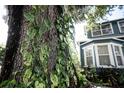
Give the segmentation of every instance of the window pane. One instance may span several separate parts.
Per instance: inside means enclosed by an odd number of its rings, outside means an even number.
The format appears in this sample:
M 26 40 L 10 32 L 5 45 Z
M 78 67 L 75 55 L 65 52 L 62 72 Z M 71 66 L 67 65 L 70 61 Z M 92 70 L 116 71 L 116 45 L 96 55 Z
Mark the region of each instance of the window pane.
M 119 25 L 124 27 L 124 21 L 120 22 L 119 21 Z
M 92 50 L 91 49 L 87 49 L 86 52 L 86 56 L 92 56 Z
M 116 55 L 120 55 L 120 51 L 118 46 L 115 46 L 115 51 Z
M 121 27 L 121 32 L 124 32 L 124 27 Z
M 110 65 L 110 60 L 109 55 L 104 55 L 106 56 L 99 56 L 99 59 L 100 65 Z
M 110 24 L 104 24 L 103 26 L 102 24 L 102 29 L 106 29 L 110 28 Z
M 93 27 L 92 32 L 94 37 L 95 36 L 101 35 L 100 25 L 98 26 Z
M 93 31 L 93 36 L 96 36 L 101 35 L 101 31 L 99 30 L 97 31 Z
M 86 61 L 87 59 L 87 65 L 89 66 L 93 66 L 93 62 L 92 57 L 87 57 Z
M 121 66 L 123 65 L 121 53 L 120 48 L 119 46 L 114 46 L 115 50 L 115 52 L 117 60 L 118 65 Z
M 118 65 L 120 66 L 123 65 L 121 56 L 117 56 Z
M 106 45 L 102 45 L 104 46 L 98 46 L 98 54 L 109 54 L 108 51 L 108 46 Z
M 103 34 L 111 34 L 112 32 L 112 30 L 110 29 L 102 29 Z
M 110 25 L 111 24 L 104 24 L 106 25 L 102 25 L 102 30 L 103 34 L 111 34 L 112 32 Z
M 100 30 L 100 26 L 95 26 L 94 28 L 93 26 L 93 31 L 96 30 Z

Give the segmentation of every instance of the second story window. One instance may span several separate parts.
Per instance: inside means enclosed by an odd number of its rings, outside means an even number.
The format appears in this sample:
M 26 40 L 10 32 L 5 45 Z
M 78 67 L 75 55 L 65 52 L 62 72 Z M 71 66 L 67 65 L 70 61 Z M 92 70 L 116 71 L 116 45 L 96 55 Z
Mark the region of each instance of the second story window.
M 105 35 L 112 34 L 112 28 L 110 23 L 106 23 L 108 24 L 103 24 L 99 26 L 93 28 L 91 32 L 93 37 L 96 36 Z
M 96 26 L 98 27 L 94 27 L 92 31 L 92 35 L 94 36 L 98 36 L 102 34 L 101 33 L 100 26 Z
M 102 29 L 102 33 L 105 34 L 111 34 L 112 32 L 111 25 L 109 24 L 105 24 L 101 26 Z
M 118 24 L 120 32 L 124 32 L 124 19 L 123 21 L 119 21 Z

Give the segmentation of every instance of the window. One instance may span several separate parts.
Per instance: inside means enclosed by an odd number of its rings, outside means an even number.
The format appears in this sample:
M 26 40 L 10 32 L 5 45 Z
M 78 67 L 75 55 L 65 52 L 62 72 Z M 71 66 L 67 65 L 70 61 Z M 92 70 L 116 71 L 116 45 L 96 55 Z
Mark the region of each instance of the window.
M 92 47 L 88 47 L 84 49 L 85 62 L 85 66 L 89 66 L 90 67 L 94 66 L 93 51 Z
M 120 44 L 112 43 L 97 43 L 99 44 L 94 44 L 84 48 L 83 47 L 84 51 L 84 64 L 85 66 L 94 67 L 96 65 L 98 67 L 110 68 L 113 67 L 117 66 L 117 68 L 124 67 L 124 58 L 121 46 Z
M 98 53 L 99 65 L 110 65 L 110 60 L 108 48 L 108 45 L 103 45 L 101 46 L 97 46 L 98 50 Z
M 112 34 L 112 30 L 110 24 L 105 24 L 103 25 L 102 26 L 102 33 L 105 34 Z
M 123 58 L 122 60 L 123 56 L 122 58 L 122 52 L 121 54 L 122 51 L 120 46 L 114 45 L 115 57 L 117 65 L 118 66 L 123 66 L 124 65 L 123 62 Z
M 124 32 L 124 19 L 123 21 L 119 21 L 118 24 L 120 32 Z
M 114 67 L 115 65 L 113 56 L 112 51 L 111 44 L 109 43 L 102 43 L 100 44 L 96 44 L 95 47 L 96 61 L 97 67 Z
M 112 28 L 110 23 L 106 23 L 108 24 L 103 24 L 99 26 L 93 28 L 92 31 L 92 36 L 98 36 L 103 35 L 112 34 Z
M 93 36 L 97 36 L 101 35 L 101 33 L 100 26 L 96 26 L 98 27 L 94 27 L 92 31 Z

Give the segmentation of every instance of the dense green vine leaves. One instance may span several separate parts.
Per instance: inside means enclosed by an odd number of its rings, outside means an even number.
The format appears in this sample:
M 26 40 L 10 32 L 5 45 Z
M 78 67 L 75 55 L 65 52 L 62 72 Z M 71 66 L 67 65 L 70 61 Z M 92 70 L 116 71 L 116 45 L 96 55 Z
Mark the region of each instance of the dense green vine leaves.
M 70 46 L 70 42 L 69 40 L 72 33 L 69 28 L 73 28 L 73 23 L 70 16 L 66 15 L 67 14 L 59 16 L 58 17 L 56 20 L 56 24 L 52 24 L 51 20 L 48 15 L 44 16 L 46 12 L 45 12 L 43 8 L 45 8 L 47 12 L 48 8 L 48 5 L 47 7 L 37 6 L 32 6 L 31 10 L 27 12 L 24 14 L 26 19 L 28 23 L 28 27 L 26 37 L 23 44 L 22 43 L 22 47 L 21 51 L 23 55 L 25 71 L 24 72 L 23 81 L 27 87 L 33 87 L 31 86 L 38 87 L 47 87 L 49 82 L 48 75 L 50 74 L 51 87 L 68 87 L 70 86 L 69 81 L 70 83 L 70 77 L 75 77 L 74 71 L 72 64 L 75 64 L 75 62 L 73 62 L 72 55 L 71 56 L 72 52 Z M 54 68 L 51 73 L 48 73 L 48 62 L 51 55 L 51 52 L 52 50 L 53 52 L 51 41 L 46 41 L 48 38 L 47 36 L 52 32 L 50 32 L 53 25 L 55 25 L 55 27 L 57 30 L 58 36 L 56 39 L 58 38 L 58 42 L 57 49 L 58 50 L 54 50 L 55 52 L 57 51 L 56 58 L 55 70 Z M 41 13 L 43 14 L 39 16 L 39 13 Z M 37 18 L 38 16 L 39 18 L 39 20 L 37 20 Z M 76 77 L 75 80 L 74 82 L 76 82 Z M 40 18 L 41 16 L 42 18 L 41 20 Z M 73 47 L 72 44 L 71 47 Z M 52 54 L 53 56 L 54 54 L 54 53 Z
M 26 13 L 24 14 L 26 15 L 24 15 L 26 19 L 30 22 L 34 22 L 34 20 L 35 16 L 30 12 Z
M 25 32 L 26 34 L 24 40 L 22 41 L 21 48 L 21 52 L 20 50 L 23 60 L 22 82 L 15 84 L 15 80 L 3 82 L 0 86 L 1 87 L 5 86 L 6 84 L 6 87 L 54 87 L 83 87 L 88 84 L 88 81 L 83 73 L 85 71 L 83 71 L 75 66 L 79 64 L 76 52 L 74 50 L 74 25 L 73 27 L 74 22 L 78 22 L 83 20 L 86 19 L 91 21 L 95 21 L 95 17 L 97 18 L 98 16 L 102 17 L 106 12 L 107 8 L 103 8 L 106 6 L 97 7 L 95 12 L 92 14 L 89 10 L 90 8 L 95 6 L 37 6 L 33 5 L 35 6 L 29 6 L 29 9 L 26 11 L 24 11 L 24 20 L 26 24 L 26 28 Z

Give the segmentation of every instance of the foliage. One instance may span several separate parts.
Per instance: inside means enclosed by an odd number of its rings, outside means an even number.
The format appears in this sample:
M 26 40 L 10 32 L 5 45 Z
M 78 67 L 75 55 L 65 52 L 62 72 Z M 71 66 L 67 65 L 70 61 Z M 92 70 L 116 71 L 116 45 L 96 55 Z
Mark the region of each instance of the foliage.
M 4 48 L 0 46 L 0 61 L 3 61 L 5 52 L 5 48 Z
M 48 62 L 51 55 L 52 48 L 50 44 L 49 37 L 46 37 L 49 35 L 52 24 L 50 18 L 47 16 L 43 16 L 41 15 L 42 18 L 40 22 L 39 23 L 39 19 L 37 19 L 38 15 L 42 13 L 44 15 L 45 15 L 45 11 L 42 11 L 45 9 L 47 12 L 48 6 L 44 7 L 45 6 L 32 6 L 32 9 L 29 11 L 25 13 L 25 17 L 28 23 L 28 27 L 26 37 L 23 43 L 21 51 L 23 55 L 24 63 L 25 70 L 24 71 L 23 81 L 25 86 L 28 87 L 49 87 L 49 77 L 47 76 L 51 75 L 50 76 L 51 87 L 69 87 L 70 85 L 70 77 L 75 77 L 76 77 L 74 73 L 74 69 L 72 65 L 76 63 L 73 61 L 78 61 L 72 59 L 72 54 L 71 47 L 73 47 L 73 45 L 69 46 L 72 41 L 71 42 L 69 41 L 73 39 L 73 33 L 72 31 L 74 27 L 73 28 L 73 23 L 72 18 L 68 15 L 66 14 L 58 16 L 57 21 L 55 25 L 57 30 L 58 36 L 56 39 L 58 38 L 57 50 L 57 54 L 55 59 L 56 63 L 54 66 L 54 68 L 51 73 L 48 72 L 49 68 L 48 67 Z M 83 78 L 81 78 L 82 82 L 85 77 Z M 75 83 L 77 79 L 75 78 L 74 81 Z M 71 32 L 70 30 L 71 27 Z
M 19 84 L 15 84 L 15 80 L 6 81 L 1 83 L 0 87 L 2 87 L 6 84 L 6 87 L 83 87 L 87 84 L 89 87 L 88 81 L 85 76 L 83 71 L 81 69 L 77 69 L 76 65 L 78 62 L 76 56 L 74 59 L 75 53 L 75 51 L 72 51 L 72 47 L 74 47 L 74 42 L 73 44 L 74 36 L 73 38 L 74 32 L 74 25 L 73 27 L 74 22 L 78 22 L 84 20 L 84 19 L 91 20 L 88 22 L 93 22 L 96 18 L 100 17 L 100 18 L 104 16 L 106 14 L 106 10 L 109 9 L 105 6 L 61 6 L 63 12 L 59 14 L 58 15 L 55 23 L 52 23 L 52 21 L 48 15 L 47 13 L 49 8 L 49 6 L 30 6 L 30 7 L 29 11 L 25 12 L 24 13 L 24 17 L 26 20 L 27 25 L 26 34 L 25 38 L 21 46 L 21 52 L 23 56 L 24 66 L 23 76 L 22 80 Z M 55 37 L 56 41 L 53 42 L 50 37 L 50 35 L 52 30 L 51 29 L 54 25 L 55 27 L 57 36 Z M 55 63 L 49 63 L 53 54 L 55 58 L 53 59 Z M 95 7 L 95 12 L 89 12 L 90 9 Z M 49 72 L 49 64 L 50 64 L 53 69 Z M 57 48 L 53 48 L 54 45 Z
M 16 83 L 16 81 L 14 80 L 5 80 L 7 81 L 3 81 L 0 85 L 0 87 L 9 88 L 9 87 L 13 87 Z
M 115 88 L 120 87 L 124 87 L 124 78 L 123 80 L 124 74 L 124 69 L 110 68 L 105 68 L 107 69 L 103 68 L 85 68 L 85 73 L 86 77 L 90 82 L 96 86 L 107 87 L 117 87 Z

